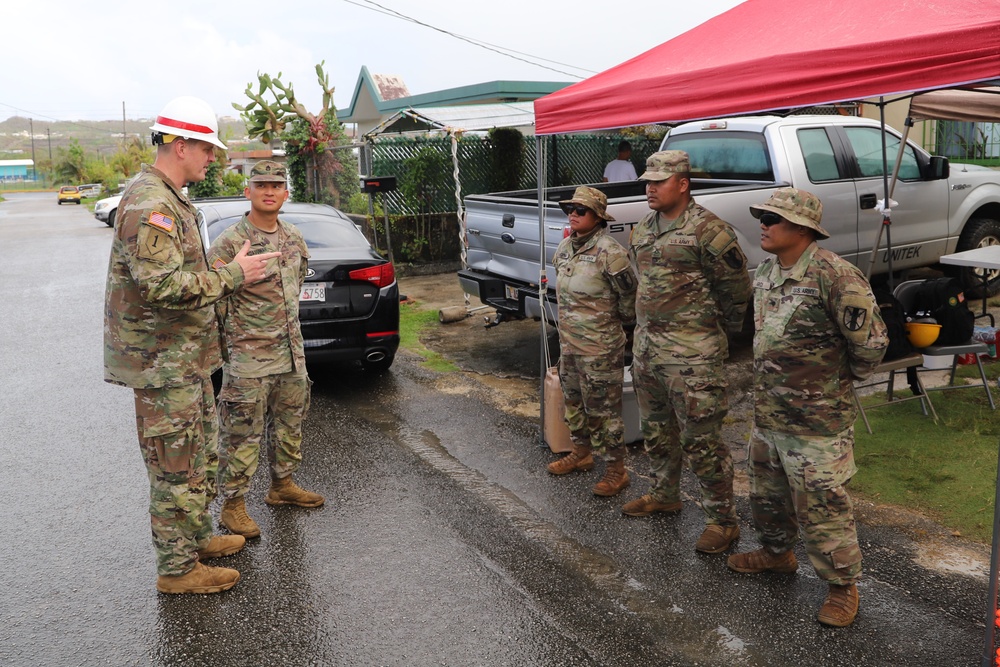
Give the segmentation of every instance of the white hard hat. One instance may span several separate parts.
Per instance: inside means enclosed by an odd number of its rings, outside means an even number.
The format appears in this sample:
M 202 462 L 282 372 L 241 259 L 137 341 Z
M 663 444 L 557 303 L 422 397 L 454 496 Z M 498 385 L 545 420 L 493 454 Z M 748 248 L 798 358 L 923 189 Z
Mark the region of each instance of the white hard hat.
M 187 96 L 183 96 L 174 99 L 165 106 L 157 117 L 150 129 L 158 133 L 173 135 L 189 139 L 197 139 L 211 143 L 226 150 L 226 145 L 219 140 L 217 119 L 211 107 L 204 101 L 198 98 Z

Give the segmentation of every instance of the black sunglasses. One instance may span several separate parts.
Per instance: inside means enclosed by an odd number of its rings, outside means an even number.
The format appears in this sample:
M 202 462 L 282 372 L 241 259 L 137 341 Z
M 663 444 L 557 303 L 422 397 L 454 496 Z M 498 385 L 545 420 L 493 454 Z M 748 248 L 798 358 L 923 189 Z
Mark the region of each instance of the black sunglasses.
M 784 220 L 784 218 L 772 212 L 765 212 L 760 215 L 759 220 L 760 224 L 766 227 L 770 227 L 780 223 Z
M 587 214 L 591 209 L 585 206 L 577 204 L 565 204 L 561 205 L 561 209 L 566 215 L 570 215 L 570 213 L 575 212 L 579 216 L 583 216 Z

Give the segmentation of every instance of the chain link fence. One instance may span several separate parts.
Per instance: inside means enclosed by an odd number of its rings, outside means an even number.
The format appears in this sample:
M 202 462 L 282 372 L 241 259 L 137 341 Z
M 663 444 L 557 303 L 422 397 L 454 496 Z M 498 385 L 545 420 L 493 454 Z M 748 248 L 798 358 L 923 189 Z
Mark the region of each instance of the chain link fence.
M 435 183 L 424 183 L 425 200 L 421 206 L 407 199 L 400 190 L 380 195 L 391 214 L 403 215 L 454 212 L 456 208 L 451 141 L 448 137 L 393 137 L 377 139 L 372 148 L 372 176 L 396 176 L 400 180 L 406 178 L 407 162 L 426 148 L 437 154 L 448 166 Z M 632 144 L 631 159 L 638 173 L 642 173 L 647 157 L 659 148 L 660 138 L 653 138 L 611 134 L 607 135 L 561 135 L 544 137 L 548 154 L 546 184 L 550 186 L 570 185 L 602 182 L 605 165 L 618 156 L 617 145 L 624 139 Z M 462 197 L 496 191 L 491 165 L 493 146 L 488 136 L 464 136 L 458 140 L 457 151 Z M 537 181 L 536 137 L 523 137 L 522 166 L 518 189 L 535 189 Z

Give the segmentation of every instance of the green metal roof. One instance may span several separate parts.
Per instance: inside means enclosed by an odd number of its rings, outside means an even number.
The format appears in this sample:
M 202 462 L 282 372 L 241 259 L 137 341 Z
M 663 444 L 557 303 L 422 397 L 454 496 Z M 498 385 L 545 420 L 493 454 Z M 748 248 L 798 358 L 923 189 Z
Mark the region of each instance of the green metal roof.
M 337 110 L 338 119 L 342 122 L 349 123 L 373 119 L 369 116 L 363 119 L 355 118 L 362 94 L 366 90 L 380 118 L 405 108 L 454 106 L 465 104 L 477 104 L 497 102 L 520 102 L 531 101 L 571 85 L 572 82 L 515 81 L 493 81 L 389 100 L 382 100 L 377 87 L 367 68 L 363 65 L 350 104 L 347 108 Z

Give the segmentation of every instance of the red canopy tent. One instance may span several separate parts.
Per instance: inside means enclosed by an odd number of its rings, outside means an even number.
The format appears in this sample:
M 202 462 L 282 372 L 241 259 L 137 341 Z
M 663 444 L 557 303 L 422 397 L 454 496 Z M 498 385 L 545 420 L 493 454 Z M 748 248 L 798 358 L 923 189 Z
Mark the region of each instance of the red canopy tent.
M 1000 79 L 1000 0 L 835 0 L 749 0 L 701 25 L 615 67 L 535 101 L 536 135 L 590 131 L 791 109 L 950 88 Z M 994 647 L 1000 549 L 1000 476 L 998 472 L 991 571 L 983 665 L 990 665 Z M 543 140 L 538 138 L 539 201 L 544 197 Z M 544 207 L 540 207 L 541 268 L 545 275 Z M 887 168 L 885 180 L 886 202 L 890 200 Z M 879 102 L 884 122 L 884 98 Z M 887 210 L 883 227 L 889 230 Z
M 535 101 L 536 134 L 553 134 L 682 121 L 810 106 L 950 87 L 1000 78 L 1000 0 L 836 0 L 750 0 L 622 64 Z

